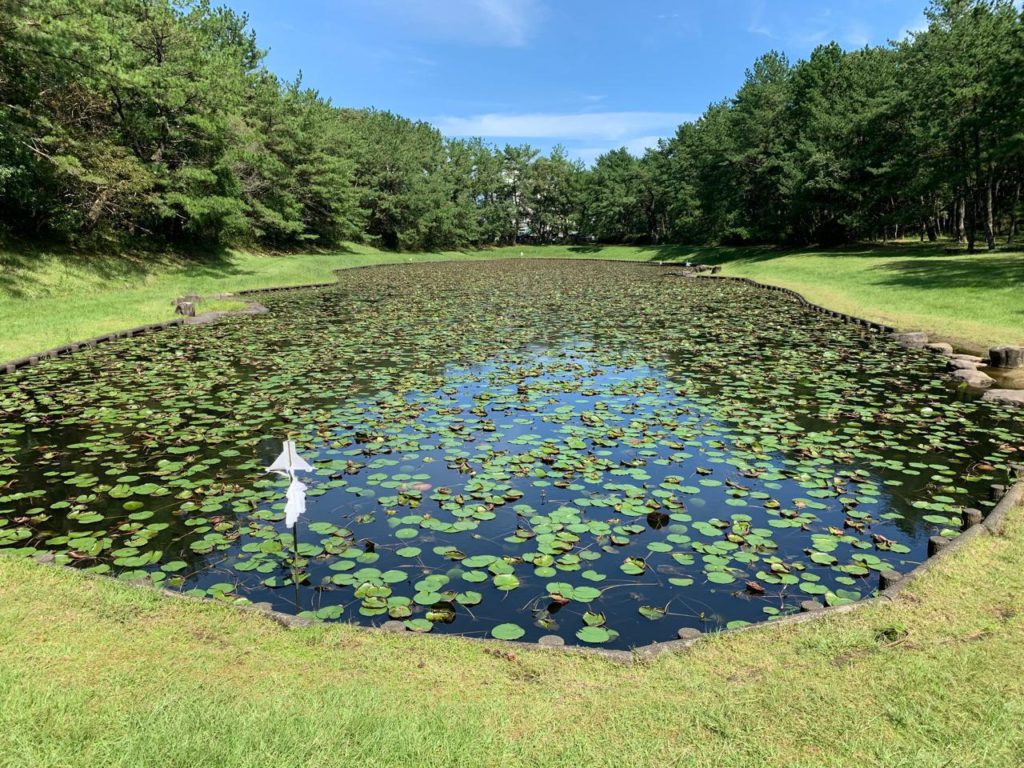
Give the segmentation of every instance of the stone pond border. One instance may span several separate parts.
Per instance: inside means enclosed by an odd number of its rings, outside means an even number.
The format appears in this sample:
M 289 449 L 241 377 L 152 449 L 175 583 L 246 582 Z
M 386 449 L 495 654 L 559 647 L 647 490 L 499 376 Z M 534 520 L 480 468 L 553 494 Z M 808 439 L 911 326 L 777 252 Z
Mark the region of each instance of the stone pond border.
M 1007 490 L 1001 485 L 992 486 L 993 494 L 1002 494 L 995 506 L 983 520 L 977 510 L 965 510 L 966 528 L 956 538 L 932 537 L 927 559 L 905 574 L 890 571 L 879 573 L 880 588 L 877 595 L 848 604 L 829 607 L 811 599 L 801 603 L 801 612 L 735 628 L 706 633 L 690 628 L 683 628 L 678 631 L 680 639 L 637 646 L 629 650 L 615 650 L 596 647 L 566 645 L 562 637 L 551 635 L 543 636 L 537 642 L 513 641 L 467 635 L 419 633 L 406 629 L 401 621 L 387 621 L 378 627 L 344 622 L 345 627 L 367 633 L 391 633 L 435 638 L 430 642 L 447 641 L 482 643 L 498 649 L 511 647 L 517 650 L 550 650 L 600 658 L 625 665 L 645 663 L 667 653 L 683 652 L 710 638 L 721 638 L 741 632 L 762 632 L 857 611 L 872 605 L 889 604 L 898 601 L 908 586 L 978 538 L 1002 535 L 1008 517 L 1018 505 L 1024 505 L 1024 477 Z M 153 590 L 165 598 L 215 604 L 231 609 L 263 615 L 286 629 L 302 629 L 321 624 L 326 627 L 329 623 L 274 610 L 269 603 L 248 603 L 236 604 L 205 597 L 196 597 L 156 585 L 146 579 L 119 582 L 129 588 Z M 74 572 L 77 578 L 103 579 L 118 582 L 114 577 L 86 572 L 71 565 L 57 565 L 53 554 L 43 553 L 32 558 L 37 564 L 65 569 Z M 16 559 L 10 555 L 0 552 L 0 556 Z
M 210 312 L 194 317 L 180 317 L 162 322 L 143 325 L 90 338 L 0 363 L 0 375 L 33 366 L 45 359 L 68 355 L 109 342 L 149 334 L 184 325 L 204 324 L 228 316 L 263 313 L 266 309 L 255 302 L 248 302 L 246 308 L 239 310 Z M 262 294 L 288 291 L 330 287 L 337 282 L 298 285 L 278 288 L 254 289 L 235 292 L 232 296 L 244 297 Z
M 596 647 L 566 645 L 561 636 L 544 635 L 536 643 L 452 634 L 433 635 L 407 630 L 401 621 L 387 621 L 378 626 L 345 623 L 348 627 L 371 633 L 389 632 L 487 644 L 497 648 L 544 649 L 595 657 L 624 664 L 645 663 L 663 654 L 685 651 L 709 637 L 722 637 L 741 632 L 763 631 L 852 612 L 868 606 L 896 602 L 911 583 L 980 536 L 1002 535 L 1007 518 L 1015 507 L 1024 505 L 1024 465 L 1010 465 L 1018 476 L 1012 485 L 991 485 L 989 501 L 997 502 L 987 516 L 976 509 L 963 509 L 963 531 L 953 539 L 935 535 L 929 539 L 928 558 L 905 574 L 892 571 L 880 573 L 878 595 L 848 604 L 830 607 L 814 600 L 804 600 L 800 606 L 800 612 L 731 629 L 725 629 L 706 634 L 690 627 L 678 630 L 679 639 L 638 646 L 628 650 L 615 650 Z M 0 364 L 0 372 L 12 373 L 18 369 L 33 366 L 48 358 L 67 355 L 110 341 L 138 336 L 188 324 L 184 317 L 160 323 L 149 324 L 80 341 Z M 123 583 L 130 587 L 155 590 L 167 598 L 219 604 L 238 610 L 263 614 L 286 629 L 306 628 L 322 622 L 274 610 L 268 602 L 235 604 L 204 597 L 195 597 L 154 584 L 146 578 Z M 813 303 L 792 289 L 761 283 L 745 277 L 683 273 L 682 277 L 739 282 L 786 295 L 812 311 L 858 325 L 875 332 L 901 335 L 894 327 L 832 310 Z M 242 297 L 335 286 L 337 281 L 238 291 L 231 295 Z M 70 565 L 57 565 L 53 554 L 43 553 L 31 558 L 37 563 L 71 570 L 79 577 L 119 580 L 108 575 L 87 573 Z M 246 309 L 236 312 L 209 313 L 215 317 L 189 318 L 195 322 L 210 322 L 223 316 L 266 311 L 251 301 Z M 595 258 L 567 260 L 607 263 L 619 263 L 660 267 L 678 267 L 682 265 Z M 337 269 L 335 273 L 381 266 L 398 266 L 408 262 L 396 262 Z M 908 339 L 910 346 L 923 347 L 921 339 Z M 0 556 L 11 557 L 0 549 Z
M 0 372 L 12 373 L 19 369 L 34 366 L 44 359 L 68 355 L 108 342 L 153 333 L 185 324 L 184 318 L 176 318 L 165 322 L 139 326 L 125 330 L 117 331 L 76 342 L 12 360 L 0 363 Z

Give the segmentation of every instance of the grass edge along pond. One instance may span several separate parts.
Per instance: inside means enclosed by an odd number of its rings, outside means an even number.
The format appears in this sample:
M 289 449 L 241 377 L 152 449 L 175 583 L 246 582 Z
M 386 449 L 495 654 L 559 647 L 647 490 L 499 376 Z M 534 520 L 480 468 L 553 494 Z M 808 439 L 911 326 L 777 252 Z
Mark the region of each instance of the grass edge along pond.
M 348 764 L 357 759 L 379 765 L 622 765 L 682 764 L 728 766 L 776 762 L 789 765 L 1017 765 L 1024 746 L 1024 680 L 1014 674 L 1024 636 L 1024 522 L 1018 509 L 1003 536 L 978 539 L 913 584 L 904 600 L 806 624 L 712 638 L 693 651 L 632 669 L 577 656 L 501 650 L 452 638 L 396 636 L 332 625 L 288 632 L 264 618 L 222 606 L 164 599 L 153 591 L 0 557 L 0 752 L 3 765 L 253 765 Z M 347 256 L 304 256 L 288 283 L 313 282 Z M 131 314 L 124 291 L 108 300 L 114 329 L 149 320 Z M 156 275 L 146 285 L 166 308 L 168 282 Z M 395 260 L 395 255 L 367 252 L 359 260 Z M 262 285 L 287 284 L 276 270 Z M 7 356 L 35 351 L 22 345 Z M 263 257 L 239 256 L 243 264 Z
M 6 766 L 89 765 L 287 766 L 368 764 L 384 766 L 621 765 L 626 754 L 631 765 L 946 766 L 1015 766 L 1024 747 L 1024 679 L 1014 673 L 1024 638 L 1024 585 L 1019 554 L 1024 544 L 1024 522 L 1019 512 L 1010 518 L 1005 536 L 981 537 L 917 580 L 900 600 L 817 621 L 710 638 L 688 652 L 630 668 L 588 657 L 433 637 L 371 633 L 337 624 L 288 631 L 264 617 L 225 606 L 164 598 L 155 591 L 6 557 L 0 558 L 0 647 L 7 649 L 0 670 L 0 745 Z

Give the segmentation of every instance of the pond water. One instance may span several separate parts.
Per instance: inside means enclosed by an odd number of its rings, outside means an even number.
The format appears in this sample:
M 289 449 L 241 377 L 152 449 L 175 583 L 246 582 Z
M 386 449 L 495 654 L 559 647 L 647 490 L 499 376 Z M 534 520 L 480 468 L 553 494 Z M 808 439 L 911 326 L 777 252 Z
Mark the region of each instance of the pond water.
M 368 625 L 403 619 L 411 629 L 532 640 L 555 633 L 569 642 L 619 648 L 673 639 L 681 626 L 711 630 L 784 616 L 809 597 L 836 605 L 873 594 L 880 570 L 908 571 L 925 558 L 928 536 L 957 534 L 962 506 L 986 507 L 987 486 L 1008 478 L 1008 464 L 1024 458 L 1024 417 L 1019 411 L 957 396 L 941 378 L 941 359 L 809 311 L 784 297 L 729 281 L 689 280 L 671 267 L 609 263 L 505 261 L 376 267 L 341 273 L 337 287 L 269 295 L 269 313 L 115 342 L 0 378 L 0 546 L 25 555 L 51 551 L 61 563 L 224 600 L 266 601 L 283 611 Z M 299 555 L 283 522 L 285 480 L 263 472 L 289 435 L 311 464 L 307 513 L 298 523 Z

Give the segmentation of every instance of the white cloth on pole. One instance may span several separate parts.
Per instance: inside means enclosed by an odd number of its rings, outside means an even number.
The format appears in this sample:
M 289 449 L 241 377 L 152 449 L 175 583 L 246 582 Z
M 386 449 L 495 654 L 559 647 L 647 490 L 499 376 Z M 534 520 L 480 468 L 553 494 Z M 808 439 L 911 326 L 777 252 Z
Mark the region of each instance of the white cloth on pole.
M 310 472 L 314 471 L 312 466 L 307 463 L 302 457 L 298 455 L 294 441 L 290 440 L 284 441 L 282 453 L 275 460 L 267 469 L 268 472 L 274 471 L 285 472 L 303 471 Z
M 311 472 L 315 469 L 304 459 L 298 455 L 294 441 L 286 439 L 281 453 L 267 469 L 266 472 L 274 472 L 290 479 L 290 483 L 286 495 L 285 519 L 286 527 L 290 529 L 295 526 L 300 516 L 306 512 L 306 494 L 307 486 L 296 477 L 296 472 L 302 471 Z
M 307 486 L 299 480 L 293 476 L 286 495 L 285 520 L 286 527 L 290 529 L 295 525 L 301 515 L 305 513 L 306 503 L 306 494 Z

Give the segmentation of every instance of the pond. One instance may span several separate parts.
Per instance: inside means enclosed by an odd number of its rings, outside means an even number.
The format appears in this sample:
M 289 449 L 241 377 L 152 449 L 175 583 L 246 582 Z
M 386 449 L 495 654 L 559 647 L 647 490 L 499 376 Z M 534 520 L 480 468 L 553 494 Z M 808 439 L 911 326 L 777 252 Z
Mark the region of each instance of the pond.
M 368 626 L 401 619 L 412 630 L 531 640 L 555 633 L 568 643 L 620 648 L 673 639 L 682 626 L 709 631 L 785 616 L 810 597 L 835 606 L 873 594 L 880 570 L 908 571 L 925 558 L 928 536 L 957 534 L 962 506 L 986 507 L 988 484 L 1007 481 L 1008 465 L 1024 457 L 1024 414 L 957 394 L 941 377 L 942 359 L 805 309 L 787 297 L 729 281 L 689 279 L 670 266 L 582 262 L 500 261 L 375 267 L 340 273 L 338 287 L 273 294 L 264 299 L 271 312 L 118 341 L 0 378 L 0 546 L 25 555 L 53 552 L 58 562 L 226 601 L 270 602 L 278 610 Z M 312 464 L 306 513 L 298 523 L 298 555 L 284 523 L 285 480 L 265 472 L 289 436 Z

